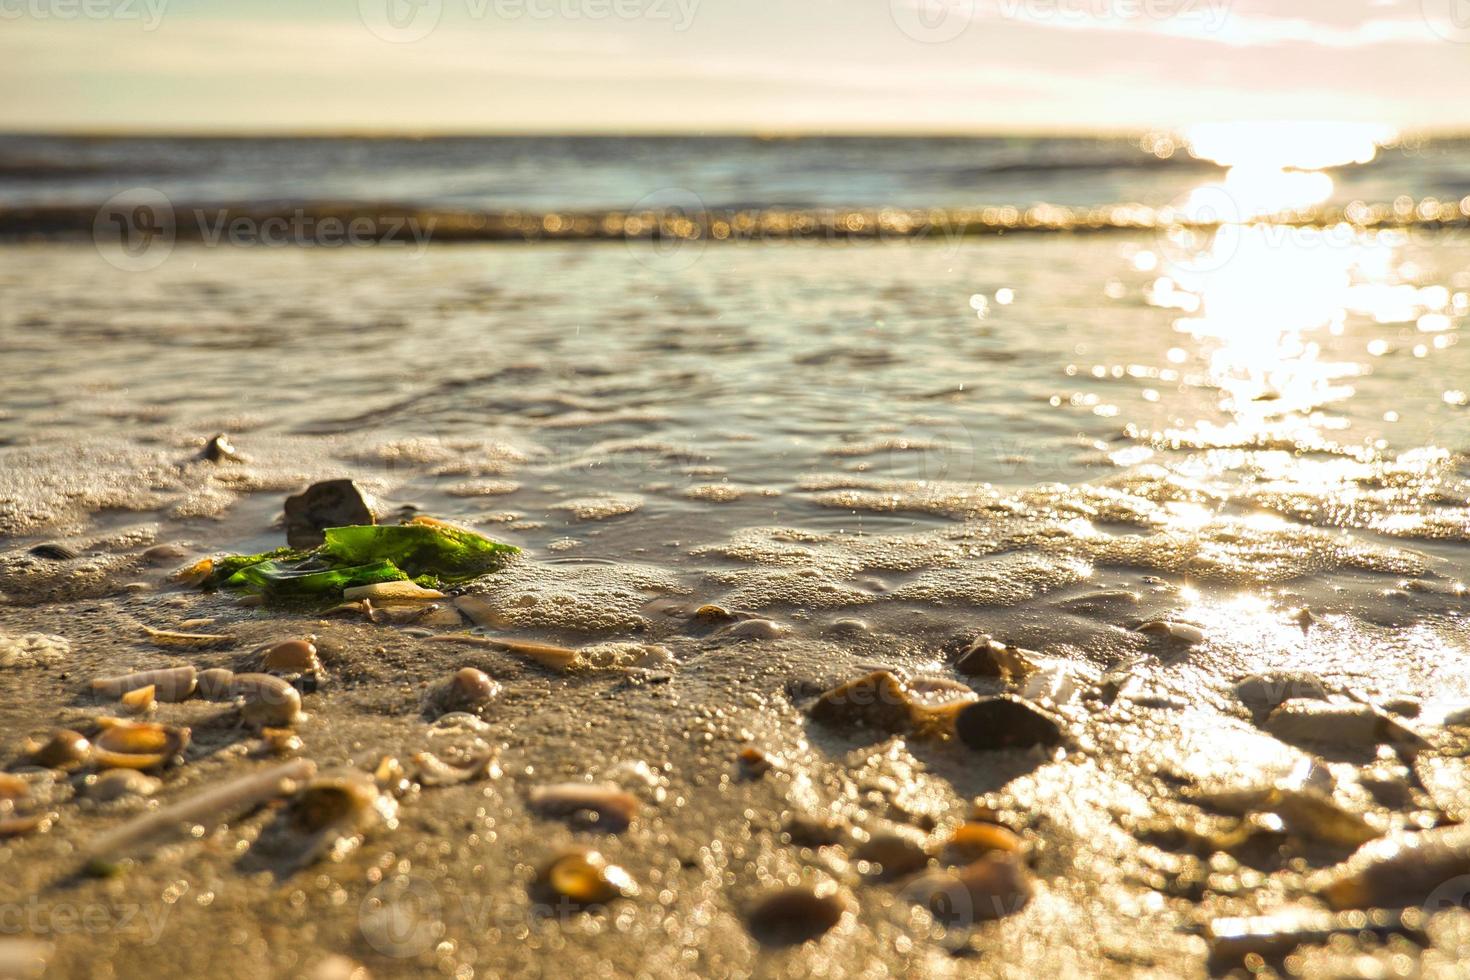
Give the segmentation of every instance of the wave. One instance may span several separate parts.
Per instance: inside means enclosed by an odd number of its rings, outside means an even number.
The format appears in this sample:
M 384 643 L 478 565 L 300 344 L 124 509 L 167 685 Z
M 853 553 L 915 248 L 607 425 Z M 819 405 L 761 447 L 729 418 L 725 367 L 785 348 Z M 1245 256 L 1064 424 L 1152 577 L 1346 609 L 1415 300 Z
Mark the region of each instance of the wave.
M 1130 203 L 1081 208 L 1052 205 L 906 209 L 894 208 L 727 208 L 671 207 L 637 210 L 482 210 L 418 207 L 386 202 L 174 206 L 156 201 L 120 201 L 101 206 L 0 207 L 0 242 L 93 239 L 135 235 L 214 245 L 359 244 L 531 241 L 686 241 L 731 242 L 766 240 L 950 239 L 1016 233 L 1079 233 L 1183 228 L 1207 230 L 1234 223 L 1326 228 L 1344 225 L 1355 229 L 1470 228 L 1470 202 L 1411 201 L 1401 197 L 1392 203 L 1325 206 L 1229 221 L 1196 219 L 1177 209 Z

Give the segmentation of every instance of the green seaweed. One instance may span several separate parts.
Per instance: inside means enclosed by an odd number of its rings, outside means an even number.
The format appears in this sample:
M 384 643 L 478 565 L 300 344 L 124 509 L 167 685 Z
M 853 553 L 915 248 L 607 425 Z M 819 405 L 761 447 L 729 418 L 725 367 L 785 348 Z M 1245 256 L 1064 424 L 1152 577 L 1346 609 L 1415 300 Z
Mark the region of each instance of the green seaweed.
M 430 589 L 463 582 L 500 568 L 519 549 L 442 522 L 420 519 L 401 525 L 356 525 L 325 529 L 325 544 L 311 551 L 282 548 L 253 555 L 233 555 L 215 559 L 203 587 L 235 589 L 272 596 L 314 598 L 340 596 L 345 589 L 382 582 L 410 580 Z

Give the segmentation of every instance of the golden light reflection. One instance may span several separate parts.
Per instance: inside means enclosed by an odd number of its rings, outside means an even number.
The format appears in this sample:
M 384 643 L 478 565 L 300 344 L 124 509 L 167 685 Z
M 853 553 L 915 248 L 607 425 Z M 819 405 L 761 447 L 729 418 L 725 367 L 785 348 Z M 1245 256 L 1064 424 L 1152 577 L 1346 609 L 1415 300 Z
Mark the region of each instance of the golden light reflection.
M 1379 147 L 1395 138 L 1395 132 L 1389 127 L 1366 124 L 1319 122 L 1236 122 L 1201 124 L 1188 128 L 1182 136 L 1192 155 L 1229 168 L 1222 183 L 1199 188 L 1185 203 L 1183 211 L 1194 220 L 1235 221 L 1318 206 L 1329 199 L 1335 187 L 1330 176 L 1322 171 L 1331 167 L 1372 162 Z

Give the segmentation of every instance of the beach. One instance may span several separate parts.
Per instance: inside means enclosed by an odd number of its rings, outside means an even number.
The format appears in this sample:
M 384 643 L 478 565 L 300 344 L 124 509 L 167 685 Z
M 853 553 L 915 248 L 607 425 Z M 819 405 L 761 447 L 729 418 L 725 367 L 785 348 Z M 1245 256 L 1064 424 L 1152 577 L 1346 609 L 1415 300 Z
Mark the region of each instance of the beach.
M 744 236 L 381 243 L 369 248 L 171 240 L 159 261 L 46 228 L 0 245 L 6 392 L 0 417 L 0 752 L 26 785 L 12 811 L 45 819 L 0 845 L 3 938 L 42 944 L 52 976 L 335 975 L 566 976 L 1202 976 L 1247 969 L 1268 975 L 1459 975 L 1470 938 L 1470 865 L 1410 863 L 1387 884 L 1347 863 L 1362 846 L 1453 830 L 1470 807 L 1466 586 L 1470 557 L 1470 355 L 1459 341 L 1470 307 L 1470 245 L 1458 199 L 1445 195 L 1387 227 L 1305 218 L 1297 223 L 858 237 Z M 384 525 L 427 515 L 522 549 L 513 561 L 396 617 L 205 590 L 186 571 L 202 559 L 284 546 L 283 501 L 317 482 L 352 479 Z M 191 731 L 150 792 L 95 799 L 91 765 L 35 766 L 22 744 L 58 729 L 88 732 L 121 710 L 92 680 L 163 668 L 256 670 L 268 646 L 310 636 L 321 662 L 285 735 L 265 735 L 231 704 L 195 698 L 153 705 L 146 719 Z M 226 819 L 213 810 L 97 854 L 97 843 L 139 815 L 296 759 L 374 783 L 375 808 L 335 851 L 293 864 L 289 787 Z M 951 208 L 960 202 L 921 183 L 909 198 L 891 188 L 745 199 L 703 183 L 702 206 L 765 209 Z M 596 849 L 629 879 L 608 901 L 573 907 L 544 893 L 546 863 L 576 847 Z M 991 744 L 962 713 L 1000 696 L 1037 706 L 1054 736 Z M 1113 170 L 1078 189 L 1066 208 L 1165 207 L 1201 178 L 1196 160 L 1146 194 L 1117 196 Z M 1012 880 L 966 891 L 955 840 L 983 823 Z M 555 204 L 529 196 L 496 203 L 497 213 L 640 211 L 590 180 Z M 485 672 L 496 691 L 446 723 L 435 698 L 462 667 Z M 158 181 L 171 206 L 259 206 L 250 193 Z M 1394 180 L 1390 169 L 1343 177 L 1324 206 L 1392 205 L 1396 194 L 1352 194 Z M 899 719 L 837 689 L 884 672 L 901 692 Z M 569 782 L 634 799 L 551 812 L 539 794 Z M 98 195 L 23 192 L 13 186 L 8 207 L 80 206 Z M 1431 195 L 1432 167 L 1398 183 L 1417 206 Z M 1026 215 L 1032 187 L 985 199 Z M 482 768 L 437 778 L 425 754 Z M 404 207 L 453 206 L 402 191 Z M 1126 178 L 1153 189 L 1154 168 Z

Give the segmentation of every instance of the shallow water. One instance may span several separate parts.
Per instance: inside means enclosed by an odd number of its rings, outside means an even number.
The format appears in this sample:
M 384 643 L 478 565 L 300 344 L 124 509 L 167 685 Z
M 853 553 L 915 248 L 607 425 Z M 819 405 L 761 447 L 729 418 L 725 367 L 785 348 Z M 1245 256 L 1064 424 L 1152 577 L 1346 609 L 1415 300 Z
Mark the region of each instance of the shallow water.
M 477 963 L 482 974 L 581 967 L 667 972 L 683 947 L 709 972 L 806 975 L 873 962 L 934 973 L 1031 969 L 1202 973 L 1201 916 L 1264 909 L 1300 893 L 1299 868 L 1198 894 L 1179 884 L 1180 865 L 1128 836 L 1151 805 L 1164 810 L 1181 784 L 1240 783 L 1293 766 L 1301 754 L 1255 728 L 1231 695 L 1232 678 L 1255 670 L 1304 669 L 1371 699 L 1422 698 L 1426 731 L 1470 699 L 1463 579 L 1470 568 L 1470 355 L 1458 342 L 1470 311 L 1470 245 L 1461 234 L 1229 228 L 1199 250 L 1156 235 L 1042 236 L 947 242 L 476 246 L 406 250 L 217 249 L 181 243 L 158 269 L 123 274 L 86 246 L 53 243 L 5 248 L 0 326 L 7 384 L 0 424 L 1 631 L 69 635 L 77 658 L 70 677 L 22 669 L 0 729 L 36 731 L 76 710 L 75 679 L 110 664 L 155 665 L 126 625 L 200 613 L 223 618 L 250 644 L 293 629 L 324 632 L 342 681 L 319 696 L 304 734 L 314 757 L 344 759 L 423 746 L 416 692 L 459 661 L 479 662 L 513 690 L 495 737 L 507 739 L 507 786 L 426 796 L 404 828 L 300 886 L 301 901 L 204 856 L 139 870 L 113 893 L 137 896 L 176 878 L 219 897 L 242 936 L 228 960 L 288 971 L 323 950 L 348 952 L 382 974 Z M 409 505 L 528 549 L 527 563 L 477 587 L 514 635 L 571 644 L 634 639 L 668 644 L 676 673 L 669 689 L 548 677 L 495 653 L 467 656 L 392 629 L 246 610 L 172 586 L 134 557 L 149 542 L 180 541 L 201 553 L 274 546 L 281 498 L 313 479 L 352 475 L 374 490 L 388 513 Z M 875 747 L 803 723 L 803 692 L 873 664 L 948 676 L 955 643 L 983 631 L 1040 651 L 1087 683 L 1119 670 L 1135 685 L 1114 710 L 1082 719 L 1083 749 L 1035 768 L 894 739 Z M 939 941 L 912 927 L 906 904 L 830 857 L 781 843 L 779 814 L 817 808 L 872 822 L 918 811 L 941 823 L 984 794 L 1028 829 L 1044 894 L 1028 912 L 979 935 Z M 546 844 L 518 798 L 535 773 L 606 774 L 632 759 L 663 770 L 674 806 L 614 847 L 637 876 L 665 875 L 670 919 L 646 903 L 617 918 L 526 926 L 513 893 Z M 477 935 L 470 917 L 445 914 L 451 950 L 382 951 L 351 916 L 381 868 L 400 857 L 448 893 L 493 896 L 510 948 Z M 839 944 L 776 955 L 750 944 L 738 913 L 757 882 L 803 879 L 814 868 L 854 887 L 864 909 Z M 38 894 L 70 844 L 108 824 L 83 813 L 1 858 Z M 742 643 L 690 623 L 689 609 L 709 601 L 788 625 L 786 637 Z M 722 777 L 734 748 L 750 737 L 790 757 L 789 772 L 751 788 Z M 1207 639 L 1186 650 L 1159 646 L 1134 628 L 1159 615 L 1199 625 Z M 54 539 L 80 543 L 88 570 L 55 569 L 24 551 Z M 1366 757 L 1350 749 L 1333 771 L 1341 797 L 1362 802 Z M 207 436 L 228 430 L 247 464 L 190 463 Z M 1412 806 L 1372 805 L 1375 819 L 1401 829 L 1434 810 L 1419 797 Z M 311 936 L 266 953 L 271 935 L 306 916 L 320 920 Z M 165 964 L 162 950 L 122 937 L 121 964 Z M 691 915 L 709 927 L 670 944 L 654 940 Z M 180 913 L 175 928 L 215 923 L 204 903 Z M 198 761 L 211 776 L 229 770 L 223 751 Z M 1316 616 L 1310 631 L 1288 617 L 1300 605 Z M 1064 943 L 1055 930 L 1090 910 Z M 1314 868 L 1343 856 L 1307 851 Z

